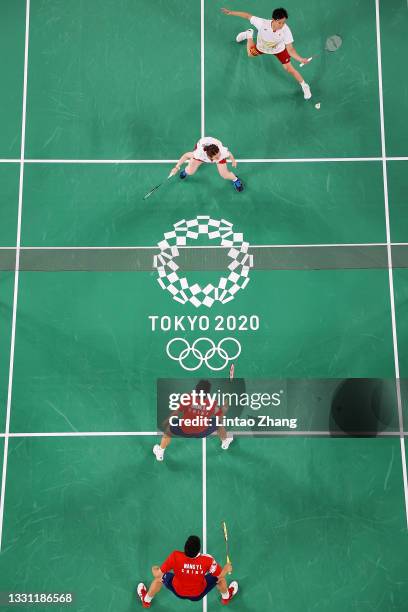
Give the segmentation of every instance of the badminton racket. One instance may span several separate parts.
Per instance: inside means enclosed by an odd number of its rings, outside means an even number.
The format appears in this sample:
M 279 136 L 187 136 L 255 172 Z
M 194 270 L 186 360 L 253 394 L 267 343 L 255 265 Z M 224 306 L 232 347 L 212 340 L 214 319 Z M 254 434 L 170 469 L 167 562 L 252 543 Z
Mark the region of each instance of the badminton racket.
M 229 554 L 229 550 L 228 533 L 227 526 L 225 521 L 223 521 L 222 524 L 222 529 L 223 531 L 226 548 L 226 557 L 227 563 L 231 564 L 231 562 Z
M 157 185 L 155 186 L 143 196 L 143 200 L 145 200 L 147 199 L 168 180 L 172 177 L 173 177 L 177 170 L 173 169 L 170 173 L 165 181 L 163 181 Z
M 334 52 L 338 50 L 342 45 L 342 38 L 338 35 L 332 35 L 326 39 L 325 46 L 325 50 L 330 52 Z M 308 58 L 308 62 L 306 63 L 304 62 L 300 63 L 300 67 L 302 67 L 311 62 L 315 57 L 319 55 L 320 54 L 314 54 L 314 55 Z

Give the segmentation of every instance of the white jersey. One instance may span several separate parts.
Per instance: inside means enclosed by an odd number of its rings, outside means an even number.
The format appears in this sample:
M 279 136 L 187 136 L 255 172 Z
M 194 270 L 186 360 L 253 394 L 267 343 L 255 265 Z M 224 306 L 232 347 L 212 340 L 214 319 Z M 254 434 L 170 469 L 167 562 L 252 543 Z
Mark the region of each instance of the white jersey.
M 196 145 L 194 152 L 194 159 L 208 163 L 218 163 L 222 160 L 227 159 L 230 155 L 229 149 L 225 147 L 220 140 L 210 137 L 204 137 L 199 140 Z M 211 144 L 215 144 L 219 148 L 220 154 L 220 159 L 214 161 L 209 158 L 207 154 L 204 150 L 204 146 L 207 146 Z
M 286 24 L 280 29 L 276 31 L 272 30 L 271 20 L 264 19 L 254 16 L 250 19 L 250 23 L 256 27 L 258 31 L 257 42 L 257 47 L 259 51 L 268 54 L 277 54 L 283 51 L 286 47 L 286 45 L 293 43 L 294 40 L 290 29 Z

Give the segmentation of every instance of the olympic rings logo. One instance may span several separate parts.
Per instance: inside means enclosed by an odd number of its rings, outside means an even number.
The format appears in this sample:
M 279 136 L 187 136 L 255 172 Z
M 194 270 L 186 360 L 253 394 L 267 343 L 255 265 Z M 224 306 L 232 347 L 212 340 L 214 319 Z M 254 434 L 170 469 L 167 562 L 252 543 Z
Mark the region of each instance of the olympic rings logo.
M 241 345 L 239 341 L 231 336 L 220 340 L 217 345 L 210 338 L 202 337 L 195 340 L 191 346 L 185 338 L 178 337 L 170 340 L 167 345 L 166 352 L 169 358 L 179 362 L 180 366 L 187 371 L 197 371 L 204 363 L 211 371 L 218 371 L 222 370 L 227 366 L 229 362 L 238 358 L 241 352 Z M 174 355 L 171 348 L 175 342 L 184 343 L 184 348 L 178 351 L 174 349 Z M 235 349 L 235 354 L 231 355 L 225 347 L 228 342 L 233 344 Z M 216 355 L 223 361 L 222 365 L 217 365 L 211 361 Z M 194 365 L 189 365 L 185 362 L 191 354 L 194 358 Z

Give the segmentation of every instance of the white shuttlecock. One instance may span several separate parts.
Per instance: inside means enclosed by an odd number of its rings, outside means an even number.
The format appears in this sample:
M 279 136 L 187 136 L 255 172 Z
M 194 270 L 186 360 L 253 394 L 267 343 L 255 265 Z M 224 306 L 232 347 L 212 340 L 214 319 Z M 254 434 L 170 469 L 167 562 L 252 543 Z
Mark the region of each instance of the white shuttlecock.
M 320 102 L 316 104 L 315 103 L 315 108 L 319 110 L 321 105 Z

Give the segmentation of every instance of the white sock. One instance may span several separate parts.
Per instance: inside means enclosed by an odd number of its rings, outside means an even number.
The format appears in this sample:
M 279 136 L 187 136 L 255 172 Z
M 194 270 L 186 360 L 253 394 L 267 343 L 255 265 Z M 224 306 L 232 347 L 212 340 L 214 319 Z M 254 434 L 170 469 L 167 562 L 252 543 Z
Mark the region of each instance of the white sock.
M 226 600 L 227 598 L 228 600 L 230 596 L 229 591 L 226 592 L 221 594 L 222 598 Z
M 152 601 L 153 597 L 150 597 L 147 593 L 144 598 L 144 600 L 146 603 L 150 603 Z

